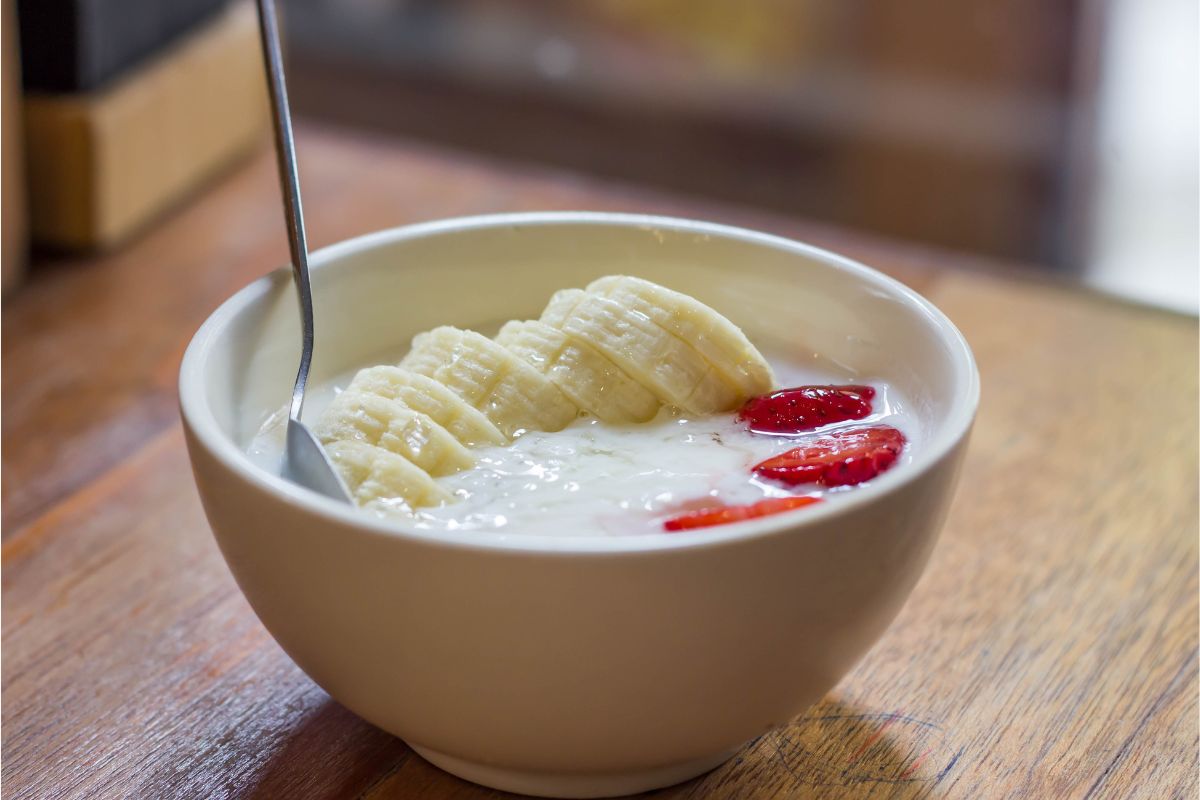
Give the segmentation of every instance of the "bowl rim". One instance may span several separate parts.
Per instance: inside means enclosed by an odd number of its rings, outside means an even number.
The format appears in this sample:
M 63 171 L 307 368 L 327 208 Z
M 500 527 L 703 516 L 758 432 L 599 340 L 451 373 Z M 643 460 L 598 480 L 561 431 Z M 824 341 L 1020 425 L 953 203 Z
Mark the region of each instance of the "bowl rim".
M 290 266 L 285 265 L 245 285 L 212 312 L 191 339 L 180 364 L 179 395 L 181 417 L 195 439 L 222 467 L 256 489 L 324 521 L 371 535 L 480 551 L 606 555 L 697 548 L 802 530 L 885 498 L 925 475 L 969 435 L 979 405 L 980 381 L 972 351 L 958 328 L 934 305 L 901 282 L 847 257 L 789 238 L 720 223 L 648 214 L 583 211 L 535 211 L 454 217 L 384 229 L 334 243 L 310 254 L 310 270 L 323 270 L 346 256 L 401 241 L 432 235 L 500 227 L 537 227 L 580 224 L 642 228 L 650 227 L 743 241 L 802 255 L 840 269 L 899 298 L 922 315 L 942 337 L 958 374 L 966 378 L 936 434 L 925 442 L 904 469 L 890 471 L 838 501 L 746 521 L 690 531 L 655 534 L 561 536 L 489 530 L 447 531 L 416 528 L 397 521 L 377 518 L 293 484 L 256 466 L 221 428 L 207 402 L 203 370 L 218 337 L 239 314 L 268 295 L 278 281 L 291 281 Z

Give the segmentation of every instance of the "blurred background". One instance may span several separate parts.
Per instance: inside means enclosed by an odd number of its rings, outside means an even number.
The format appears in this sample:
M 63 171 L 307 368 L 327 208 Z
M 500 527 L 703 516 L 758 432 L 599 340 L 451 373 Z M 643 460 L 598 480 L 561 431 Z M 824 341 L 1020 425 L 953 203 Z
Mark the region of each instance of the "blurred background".
M 1198 142 L 1197 2 L 1191 0 L 741 0 L 283 0 L 293 107 L 298 116 L 469 150 L 802 217 L 1009 263 L 1018 262 L 1132 298 L 1194 314 L 1197 310 Z M 102 190 L 106 175 L 123 171 L 95 163 L 64 167 L 79 112 L 52 106 L 128 84 L 216 25 L 231 28 L 229 4 L 215 0 L 93 0 L 87 3 L 25 0 L 17 4 L 25 97 L 25 184 L 30 188 L 33 240 L 54 248 L 113 248 L 165 206 L 202 184 L 210 169 L 193 169 L 115 222 L 81 222 L 76 202 L 80 185 Z M 244 127 L 223 146 L 196 144 L 214 164 L 244 151 L 262 130 Z M 5 176 L 22 173 L 7 144 L 22 132 L 5 100 Z M 248 15 L 240 27 L 241 69 L 253 72 L 254 42 Z M 213 95 L 211 114 L 229 116 L 229 99 Z M 20 190 L 5 184 L 5 220 Z M 6 229 L 6 261 L 18 237 Z M 65 225 L 45 217 L 65 214 L 74 220 Z M 15 71 L 6 64 L 6 98 Z M 215 82 L 231 88 L 232 72 Z

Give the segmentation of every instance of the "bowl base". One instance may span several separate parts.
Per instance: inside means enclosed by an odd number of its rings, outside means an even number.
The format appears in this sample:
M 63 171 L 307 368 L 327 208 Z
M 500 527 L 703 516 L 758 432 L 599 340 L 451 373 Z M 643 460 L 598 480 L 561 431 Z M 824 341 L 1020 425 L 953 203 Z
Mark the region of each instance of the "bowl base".
M 432 764 L 458 777 L 487 787 L 510 792 L 541 797 L 566 798 L 599 798 L 633 794 L 677 784 L 712 770 L 730 758 L 737 751 L 731 751 L 712 757 L 649 769 L 625 772 L 581 773 L 558 773 L 512 770 L 464 760 L 422 747 L 412 746 L 414 751 Z

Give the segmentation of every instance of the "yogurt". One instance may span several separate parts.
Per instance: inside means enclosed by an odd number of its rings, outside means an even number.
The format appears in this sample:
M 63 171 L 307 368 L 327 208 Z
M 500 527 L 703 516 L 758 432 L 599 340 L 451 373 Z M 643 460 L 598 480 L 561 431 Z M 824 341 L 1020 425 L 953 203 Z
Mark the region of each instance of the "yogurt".
M 651 422 L 617 426 L 584 416 L 558 432 L 526 432 L 507 445 L 475 448 L 476 467 L 437 479 L 457 500 L 441 507 L 410 509 L 405 504 L 374 503 L 361 511 L 429 530 L 474 530 L 557 536 L 627 535 L 662 532 L 663 520 L 684 511 L 720 504 L 749 504 L 770 496 L 820 495 L 831 501 L 857 487 L 782 486 L 751 474 L 753 465 L 835 430 L 883 423 L 900 429 L 908 443 L 893 469 L 902 469 L 921 442 L 922 432 L 909 412 L 910 405 L 892 386 L 816 361 L 802 364 L 767 355 L 782 387 L 817 384 L 869 383 L 876 389 L 872 414 L 863 419 L 836 423 L 799 435 L 767 435 L 749 432 L 733 412 L 695 418 L 667 406 Z M 278 474 L 286 416 L 282 411 L 268 419 L 247 450 L 259 465 Z M 353 374 L 317 389 L 305 416 L 315 418 Z

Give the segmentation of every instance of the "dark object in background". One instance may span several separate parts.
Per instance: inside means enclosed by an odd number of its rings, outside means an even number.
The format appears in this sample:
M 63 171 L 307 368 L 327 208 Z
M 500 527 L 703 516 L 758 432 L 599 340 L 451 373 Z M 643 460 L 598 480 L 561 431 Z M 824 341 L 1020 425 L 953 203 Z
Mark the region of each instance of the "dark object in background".
M 2 51 L 0 51 L 0 111 L 0 201 L 4 210 L 0 217 L 0 295 L 7 298 L 22 281 L 24 276 L 29 246 L 24 175 L 19 61 L 14 21 L 14 0 L 4 0 L 0 10 Z
M 228 0 L 18 0 L 18 10 L 24 87 L 27 91 L 56 92 L 88 91 L 95 88 L 156 52 L 225 5 Z
M 101 250 L 119 245 L 193 193 L 222 170 L 262 144 L 267 126 L 264 84 L 256 14 L 249 1 L 238 2 L 99 91 L 71 93 L 28 93 L 23 101 L 32 239 L 39 245 L 72 250 Z

